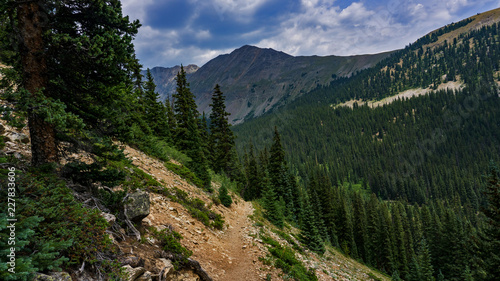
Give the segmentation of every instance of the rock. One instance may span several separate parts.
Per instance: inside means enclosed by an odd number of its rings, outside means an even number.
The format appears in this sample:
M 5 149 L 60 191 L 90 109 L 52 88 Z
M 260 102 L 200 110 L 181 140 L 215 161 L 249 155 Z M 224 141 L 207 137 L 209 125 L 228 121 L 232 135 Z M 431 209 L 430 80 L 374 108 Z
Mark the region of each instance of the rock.
M 140 267 L 144 266 L 145 262 L 142 258 L 134 256 L 130 256 L 128 257 L 127 257 L 119 259 L 119 262 L 123 265 L 129 265 L 134 268 L 136 267 Z
M 169 207 L 169 211 L 175 212 L 177 215 L 178 213 L 177 209 L 173 207 Z
M 171 260 L 166 259 L 164 258 L 160 258 L 159 260 L 161 263 L 160 267 L 162 267 L 159 269 L 162 277 L 162 280 L 170 280 L 170 276 L 173 275 L 173 274 L 175 270 L 173 265 L 172 264 Z
M 11 132 L 6 135 L 12 142 L 14 142 L 29 143 L 30 141 L 28 136 L 22 133 L 12 132 Z
M 34 278 L 33 281 L 72 281 L 71 277 L 68 273 L 64 272 L 53 272 L 48 275 L 40 273 L 36 273 Z
M 124 271 L 128 276 L 128 277 L 127 281 L 134 281 L 146 271 L 143 267 L 132 268 L 130 265 L 126 265 L 122 267 L 124 270 Z
M 152 227 L 153 225 L 153 224 L 149 218 L 148 216 L 146 219 L 145 217 L 142 221 L 143 224 L 148 227 Z
M 113 216 L 115 215 L 109 213 L 101 212 L 101 216 L 108 222 L 110 226 L 113 225 L 116 220 L 116 216 Z
M 243 245 L 242 248 L 242 249 L 246 249 L 247 247 L 247 245 Z
M 5 132 L 5 128 L 1 123 L 0 125 L 0 134 L 3 134 Z
M 145 272 L 144 273 L 144 274 L 137 278 L 136 281 L 152 281 L 152 276 L 151 272 L 147 271 Z
M 124 206 L 124 212 L 126 216 L 132 221 L 140 222 L 144 218 L 148 216 L 150 212 L 150 202 L 149 193 L 139 190 L 135 192 L 128 195 L 127 202 Z

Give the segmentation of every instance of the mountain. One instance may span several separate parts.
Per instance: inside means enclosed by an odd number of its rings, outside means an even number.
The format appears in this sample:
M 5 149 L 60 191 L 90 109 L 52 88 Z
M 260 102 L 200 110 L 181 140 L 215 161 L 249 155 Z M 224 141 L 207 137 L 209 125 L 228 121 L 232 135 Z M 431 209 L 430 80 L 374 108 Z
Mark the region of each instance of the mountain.
M 176 84 L 175 78 L 181 67 L 177 65 L 173 67 L 168 68 L 162 67 L 155 67 L 150 70 L 155 82 L 158 93 L 171 93 L 175 92 Z M 190 64 L 183 68 L 188 76 L 193 73 L 199 69 L 198 65 Z M 168 96 L 162 95 L 163 100 Z M 142 73 L 145 75 L 145 72 Z
M 192 92 L 195 94 L 199 112 L 208 112 L 214 85 L 219 84 L 226 97 L 226 107 L 231 114 L 230 121 L 237 124 L 242 122 L 246 119 L 259 116 L 273 108 L 281 106 L 291 101 L 305 93 L 321 85 L 328 84 L 337 77 L 342 76 L 347 77 L 358 71 L 372 66 L 382 59 L 388 57 L 392 52 L 383 53 L 374 55 L 363 55 L 343 57 L 339 56 L 293 56 L 271 49 L 265 49 L 246 45 L 228 54 L 218 56 L 196 70 L 187 76 Z M 152 72 L 159 93 L 164 98 L 170 95 L 175 89 L 175 81 L 172 76 L 178 67 L 170 68 L 162 68 L 156 67 Z
M 233 127 L 240 155 L 253 155 L 252 151 L 268 149 L 273 140 L 273 127 L 278 129 L 292 171 L 307 188 L 317 223 L 327 233 L 337 233 L 331 239 L 361 259 L 390 274 L 398 275 L 405 280 L 432 280 L 418 276 L 421 265 L 431 268 L 426 274 L 436 279 L 457 280 L 497 280 L 498 276 L 486 278 L 481 268 L 489 267 L 470 262 L 481 255 L 475 250 L 483 247 L 479 252 L 487 252 L 487 246 L 473 246 L 479 233 L 486 231 L 483 211 L 491 200 L 484 192 L 489 185 L 484 176 L 490 172 L 492 178 L 496 173 L 493 163 L 500 163 L 500 97 L 499 93 L 500 47 L 500 8 L 446 26 L 428 34 L 370 68 L 348 78 L 337 79 L 328 86 L 319 87 L 277 110 Z M 414 262 L 425 252 L 430 259 Z M 494 259 L 486 254 L 484 258 L 487 264 Z M 332 219 L 327 214 L 333 214 L 334 224 L 328 226 Z M 367 220 L 359 219 L 369 213 Z M 331 203 L 329 197 L 339 200 Z M 376 229 L 386 229 L 388 234 Z M 492 271 L 499 269 L 497 263 Z

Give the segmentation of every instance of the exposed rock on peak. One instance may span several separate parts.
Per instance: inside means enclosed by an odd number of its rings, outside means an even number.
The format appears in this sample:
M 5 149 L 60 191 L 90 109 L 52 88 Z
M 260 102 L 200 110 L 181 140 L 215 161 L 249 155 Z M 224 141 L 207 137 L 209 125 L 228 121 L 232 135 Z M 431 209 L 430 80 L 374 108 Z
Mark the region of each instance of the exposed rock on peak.
M 218 83 L 226 96 L 226 105 L 232 123 L 241 123 L 246 118 L 252 118 L 260 115 L 274 108 L 285 104 L 320 85 L 326 85 L 337 76 L 348 76 L 357 71 L 371 66 L 389 55 L 391 53 L 347 57 L 329 56 L 324 57 L 316 56 L 305 56 L 295 57 L 280 51 L 245 45 L 227 54 L 221 55 L 208 62 L 196 71 L 187 75 L 187 79 L 195 96 L 199 111 L 208 113 L 214 86 Z M 170 76 L 165 73 L 156 71 L 152 73 L 158 86 L 158 91 L 163 98 L 171 95 L 175 90 L 175 76 Z

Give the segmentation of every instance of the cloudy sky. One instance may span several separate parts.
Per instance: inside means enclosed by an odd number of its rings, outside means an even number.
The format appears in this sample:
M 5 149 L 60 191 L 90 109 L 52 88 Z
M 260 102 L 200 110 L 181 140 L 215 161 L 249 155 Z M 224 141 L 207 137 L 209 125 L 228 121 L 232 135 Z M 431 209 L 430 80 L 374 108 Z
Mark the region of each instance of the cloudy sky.
M 137 54 L 144 67 L 184 65 L 193 63 L 200 66 L 219 55 L 227 53 L 244 45 L 252 45 L 264 48 L 271 48 L 293 55 L 349 55 L 374 53 L 402 48 L 427 33 L 442 26 L 500 6 L 500 0 L 361 0 L 357 1 L 341 0 L 332 1 L 322 0 L 122 0 L 124 14 L 141 21 L 142 26 L 135 40 Z

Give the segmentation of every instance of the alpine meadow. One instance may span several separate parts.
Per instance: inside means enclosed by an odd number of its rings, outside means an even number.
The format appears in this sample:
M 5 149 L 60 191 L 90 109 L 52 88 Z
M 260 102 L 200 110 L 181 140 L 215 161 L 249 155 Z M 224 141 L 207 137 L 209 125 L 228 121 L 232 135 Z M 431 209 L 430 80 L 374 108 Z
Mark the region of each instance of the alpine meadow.
M 160 281 L 319 280 L 500 281 L 500 8 L 481 12 L 431 31 L 400 50 L 396 48 L 373 54 L 333 55 L 322 43 L 361 48 L 376 36 L 354 34 L 362 26 L 346 19 L 367 20 L 383 13 L 364 2 L 332 3 L 325 1 L 257 1 L 251 5 L 242 1 L 189 1 L 51 0 L 39 1 L 3 0 L 0 9 L 0 280 L 95 280 Z M 393 15 L 390 28 L 402 28 L 415 35 L 404 17 L 414 16 L 427 2 L 395 16 L 402 2 L 385 4 Z M 313 8 L 319 23 L 328 12 L 333 25 L 317 25 L 305 40 L 299 29 L 309 23 L 305 15 Z M 352 28 L 353 35 L 342 42 L 315 37 L 337 27 Z M 187 58 L 198 65 L 159 66 L 150 64 Z M 456 1 L 446 6 L 449 16 L 472 3 Z M 303 55 L 306 48 L 328 51 L 328 55 Z M 288 41 L 293 55 L 273 49 Z M 284 27 L 295 35 L 279 37 L 277 29 Z M 386 38 L 397 37 L 384 30 Z M 440 22 L 429 15 L 426 20 Z M 292 19 L 294 28 L 286 28 Z

